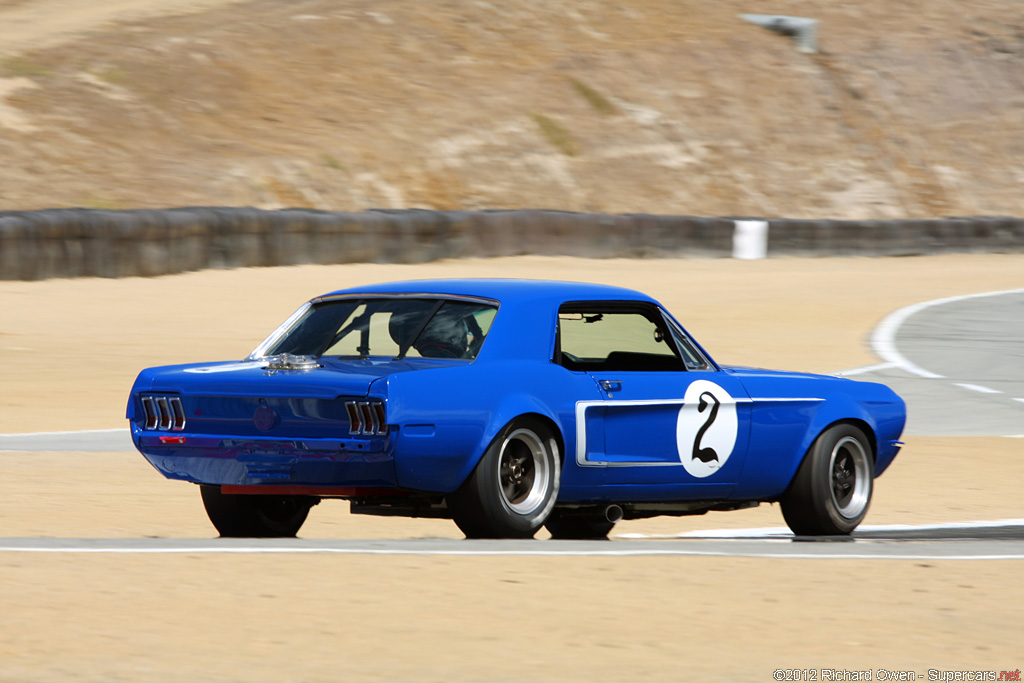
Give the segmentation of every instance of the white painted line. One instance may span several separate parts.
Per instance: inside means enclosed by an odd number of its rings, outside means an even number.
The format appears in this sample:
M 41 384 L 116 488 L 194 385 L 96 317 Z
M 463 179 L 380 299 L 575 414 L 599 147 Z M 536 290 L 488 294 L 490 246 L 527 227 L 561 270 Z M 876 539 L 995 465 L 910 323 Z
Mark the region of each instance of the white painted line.
M 71 431 L 49 432 L 17 433 L 8 433 L 0 434 L 0 439 L 9 438 L 15 438 L 45 436 L 59 436 L 83 434 L 94 434 L 105 433 L 128 432 L 128 427 L 105 429 L 83 430 Z
M 1023 403 L 1024 403 L 1024 398 L 1015 398 L 1012 400 L 1017 401 Z
M 987 520 L 981 520 L 965 522 L 952 522 L 916 525 L 893 524 L 887 525 L 860 525 L 857 530 L 874 531 L 926 531 L 952 529 L 972 529 L 995 528 L 1010 526 L 1024 526 L 1024 518 L 1008 518 L 1010 519 Z
M 874 372 L 897 367 L 897 363 L 889 362 L 874 365 L 844 370 L 831 373 L 836 376 L 850 376 Z
M 1004 392 L 990 388 L 984 386 L 966 383 L 954 383 L 954 385 L 963 388 L 980 393 L 993 394 L 1000 394 Z
M 898 350 L 895 344 L 895 338 L 899 329 L 906 320 L 913 315 L 925 309 L 936 306 L 970 299 L 1024 293 L 1024 289 L 1015 289 L 949 297 L 915 304 L 898 310 L 886 317 L 873 333 L 871 341 L 872 347 L 877 355 L 885 361 L 890 362 L 904 370 L 922 377 L 939 379 L 945 376 L 921 368 L 904 357 Z
M 618 534 L 615 538 L 634 539 L 665 539 L 688 538 L 728 539 L 789 538 L 794 535 L 788 527 L 767 527 L 765 528 L 722 529 L 691 531 L 676 534 L 656 535 L 632 534 Z M 1024 518 L 916 525 L 860 525 L 856 531 L 887 532 L 885 531 L 921 531 L 994 528 L 1008 526 L 1024 526 Z
M 673 534 L 652 534 L 630 533 L 615 534 L 614 538 L 625 539 L 643 539 L 664 540 L 682 538 L 733 539 L 756 539 L 779 538 L 793 538 L 793 532 L 787 527 L 768 527 L 766 528 L 729 529 L 704 530 L 684 532 Z
M 428 556 L 526 556 L 549 557 L 574 556 L 623 557 L 652 556 L 693 556 L 735 558 L 875 560 L 958 560 L 1024 560 L 1024 553 L 1011 553 L 995 555 L 974 554 L 954 555 L 904 553 L 891 555 L 858 553 L 775 553 L 732 551 L 706 551 L 689 549 L 667 550 L 656 549 L 590 550 L 479 550 L 419 549 L 415 550 L 397 549 L 245 547 L 213 548 L 205 546 L 166 548 L 69 547 L 57 548 L 13 546 L 0 546 L 0 552 L 99 554 L 314 554 Z

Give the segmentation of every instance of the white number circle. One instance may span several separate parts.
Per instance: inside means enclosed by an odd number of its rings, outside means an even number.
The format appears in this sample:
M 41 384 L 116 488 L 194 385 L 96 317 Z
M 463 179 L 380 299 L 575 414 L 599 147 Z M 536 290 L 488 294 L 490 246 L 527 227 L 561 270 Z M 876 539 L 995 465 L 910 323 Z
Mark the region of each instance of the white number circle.
M 696 380 L 690 384 L 684 396 L 684 403 L 679 412 L 677 420 L 677 446 L 680 459 L 687 472 L 698 479 L 710 476 L 722 468 L 734 449 L 738 430 L 738 423 L 735 399 L 724 389 L 716 384 L 705 380 Z

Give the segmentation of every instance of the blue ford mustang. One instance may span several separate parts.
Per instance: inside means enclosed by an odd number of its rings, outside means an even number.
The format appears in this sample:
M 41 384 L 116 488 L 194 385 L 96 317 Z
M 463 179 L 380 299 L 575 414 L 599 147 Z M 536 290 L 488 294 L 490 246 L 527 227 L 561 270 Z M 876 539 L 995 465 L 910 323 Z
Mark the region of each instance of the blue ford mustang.
M 799 535 L 849 534 L 867 514 L 874 481 L 896 457 L 905 420 L 904 401 L 883 385 L 832 377 L 718 365 L 655 300 L 632 290 L 591 284 L 506 280 L 439 280 L 381 284 L 330 293 L 307 302 L 244 360 L 151 368 L 139 373 L 126 412 L 136 448 L 166 477 L 198 483 L 209 518 L 223 536 L 294 536 L 313 505 L 330 498 L 348 499 L 353 513 L 451 518 L 468 537 L 532 537 L 543 524 L 555 538 L 603 538 L 618 520 L 741 509 L 777 500 L 788 526 Z

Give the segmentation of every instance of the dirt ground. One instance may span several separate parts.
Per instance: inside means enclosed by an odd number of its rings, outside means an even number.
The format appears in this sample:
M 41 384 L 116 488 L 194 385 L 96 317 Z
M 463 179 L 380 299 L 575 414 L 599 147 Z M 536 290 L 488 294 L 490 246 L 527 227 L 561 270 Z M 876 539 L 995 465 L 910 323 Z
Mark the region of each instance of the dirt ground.
M 0 680 L 234 680 L 257 681 L 401 680 L 771 680 L 775 668 L 1012 670 L 1021 666 L 1020 605 L 1024 596 L 1019 562 L 699 558 L 139 555 L 25 554 L 0 552 Z M 662 300 L 719 361 L 825 371 L 873 364 L 865 339 L 886 313 L 919 300 L 1022 286 L 1024 258 L 1017 254 L 879 259 L 829 259 L 596 261 L 530 257 L 403 266 L 355 265 L 209 271 L 145 280 L 73 280 L 0 284 L 0 351 L 5 359 L 0 386 L 0 433 L 117 427 L 134 373 L 147 364 L 242 357 L 305 298 L 336 288 L 379 280 L 451 276 L 555 277 L 622 284 L 645 290 Z M 165 480 L 134 453 L 2 453 L 0 457 L 0 536 L 210 538 L 213 534 L 193 485 Z M 1024 439 L 914 437 L 878 484 L 868 524 L 912 523 L 1024 518 L 1018 483 L 1024 479 Z M 315 508 L 301 535 L 310 538 L 458 538 L 451 522 L 350 516 L 344 502 L 328 501 Z M 783 525 L 777 507 L 763 506 L 753 511 L 625 522 L 614 533 L 671 534 L 694 529 Z M 961 467 L 965 453 L 976 467 Z

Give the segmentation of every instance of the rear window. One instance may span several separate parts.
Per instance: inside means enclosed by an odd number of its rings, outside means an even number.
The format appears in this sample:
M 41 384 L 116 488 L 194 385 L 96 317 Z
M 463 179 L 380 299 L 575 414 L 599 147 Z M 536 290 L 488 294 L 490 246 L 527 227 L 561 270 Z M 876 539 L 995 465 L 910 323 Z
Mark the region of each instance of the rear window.
M 482 346 L 497 310 L 496 305 L 481 302 L 436 298 L 404 298 L 348 298 L 317 302 L 308 308 L 266 351 L 266 355 L 290 354 L 319 357 L 360 358 L 379 357 L 399 358 L 408 357 L 460 359 L 473 360 Z

